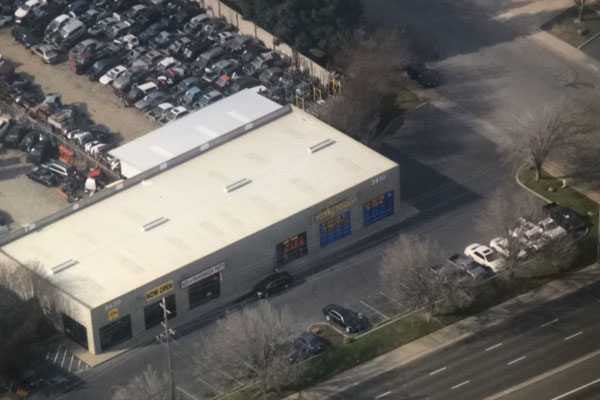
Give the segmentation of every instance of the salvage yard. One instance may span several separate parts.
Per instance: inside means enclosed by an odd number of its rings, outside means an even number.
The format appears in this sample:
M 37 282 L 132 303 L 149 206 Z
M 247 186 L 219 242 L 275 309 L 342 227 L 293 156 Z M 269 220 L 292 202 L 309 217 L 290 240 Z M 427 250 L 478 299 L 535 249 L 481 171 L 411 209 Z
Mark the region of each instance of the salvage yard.
M 66 199 L 57 192 L 55 188 L 50 188 L 32 181 L 25 175 L 32 167 L 25 162 L 25 153 L 17 150 L 1 150 L 0 155 L 0 209 L 4 215 L 8 217 L 11 229 L 16 229 L 32 223 L 61 209 L 68 205 Z
M 17 64 L 17 72 L 29 74 L 33 78 L 35 83 L 39 84 L 45 93 L 60 93 L 64 104 L 78 104 L 81 110 L 87 111 L 90 117 L 95 123 L 104 125 L 117 135 L 117 144 L 131 141 L 159 127 L 157 123 L 152 122 L 143 115 L 130 108 L 125 108 L 120 100 L 113 92 L 112 87 L 106 87 L 90 80 L 86 75 L 77 75 L 70 70 L 68 63 L 64 62 L 57 65 L 47 65 L 20 44 L 14 41 L 9 28 L 0 30 L 0 49 L 2 56 L 11 60 Z

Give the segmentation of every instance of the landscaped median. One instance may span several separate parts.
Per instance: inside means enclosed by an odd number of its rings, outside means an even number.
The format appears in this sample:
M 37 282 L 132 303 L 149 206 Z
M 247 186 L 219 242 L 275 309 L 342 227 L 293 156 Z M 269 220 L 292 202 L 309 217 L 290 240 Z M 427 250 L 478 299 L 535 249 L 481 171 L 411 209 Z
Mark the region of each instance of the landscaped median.
M 324 381 L 331 377 L 439 330 L 461 321 L 468 325 L 469 317 L 480 313 L 493 311 L 494 306 L 560 278 L 565 274 L 582 268 L 595 262 L 597 258 L 598 238 L 598 217 L 599 205 L 570 186 L 563 187 L 561 180 L 549 177 L 536 181 L 533 169 L 525 167 L 518 171 L 517 180 L 521 186 L 550 202 L 550 200 L 572 209 L 586 218 L 590 227 L 587 233 L 577 241 L 577 254 L 569 268 L 550 265 L 540 267 L 539 263 L 525 269 L 518 278 L 508 279 L 507 274 L 497 275 L 477 285 L 475 294 L 470 306 L 462 310 L 444 314 L 438 314 L 433 318 L 428 318 L 425 309 L 420 309 L 387 321 L 372 330 L 358 336 L 341 339 L 342 333 L 338 332 L 341 338 L 333 338 L 334 330 L 323 329 L 322 335 L 332 346 L 330 350 L 321 355 L 306 361 L 306 369 L 296 384 L 285 393 L 280 393 L 277 397 L 282 397 Z M 256 397 L 256 391 L 251 385 L 225 397 L 231 400 L 248 400 Z M 560 296 L 560 289 L 553 296 Z

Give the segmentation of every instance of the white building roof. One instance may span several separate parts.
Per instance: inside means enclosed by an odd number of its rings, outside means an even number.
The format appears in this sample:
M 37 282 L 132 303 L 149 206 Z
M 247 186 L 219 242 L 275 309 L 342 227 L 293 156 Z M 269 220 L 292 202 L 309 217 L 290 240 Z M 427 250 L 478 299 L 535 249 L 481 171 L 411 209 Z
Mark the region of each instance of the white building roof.
M 151 178 L 7 244 L 1 249 L 22 262 L 37 260 L 45 269 L 50 279 L 60 288 L 85 304 L 94 308 L 257 232 L 396 166 L 394 162 L 382 156 L 303 111 L 293 108 L 292 112 Z M 245 179 L 251 181 L 237 190 L 227 192 L 226 187 Z M 161 218 L 164 223 L 144 232 L 142 226 Z M 312 152 L 316 144 L 321 150 Z
M 214 140 L 232 131 L 273 112 L 283 107 L 248 88 L 235 94 L 151 132 L 137 139 L 108 152 L 121 161 L 121 170 L 123 175 L 128 178 L 157 166 L 164 162 L 188 151 L 203 146 L 208 149 Z

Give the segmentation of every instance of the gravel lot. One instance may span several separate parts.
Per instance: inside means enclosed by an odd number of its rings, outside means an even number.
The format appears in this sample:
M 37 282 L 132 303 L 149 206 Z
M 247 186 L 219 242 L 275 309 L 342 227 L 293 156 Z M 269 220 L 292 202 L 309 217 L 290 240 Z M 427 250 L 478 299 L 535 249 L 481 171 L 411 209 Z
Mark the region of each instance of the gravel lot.
M 17 72 L 29 74 L 34 78 L 34 82 L 41 85 L 45 93 L 57 92 L 61 94 L 63 103 L 81 105 L 81 109 L 86 110 L 95 123 L 105 125 L 113 132 L 117 133 L 121 144 L 139 137 L 161 126 L 151 121 L 134 109 L 124 107 L 118 97 L 114 95 L 112 87 L 106 87 L 96 82 L 91 82 L 86 75 L 79 76 L 72 72 L 66 62 L 51 66 L 45 64 L 12 38 L 10 28 L 0 31 L 0 51 L 3 56 L 18 64 Z

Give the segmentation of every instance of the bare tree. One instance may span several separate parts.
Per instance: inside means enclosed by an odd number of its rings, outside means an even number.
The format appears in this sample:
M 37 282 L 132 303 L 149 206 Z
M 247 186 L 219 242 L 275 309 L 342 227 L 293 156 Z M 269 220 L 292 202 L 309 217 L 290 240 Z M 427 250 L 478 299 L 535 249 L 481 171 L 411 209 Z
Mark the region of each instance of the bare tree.
M 200 372 L 205 376 L 216 373 L 223 373 L 231 375 L 239 379 L 249 379 L 257 382 L 261 397 L 265 400 L 272 391 L 278 392 L 285 386 L 293 383 L 299 376 L 302 370 L 301 366 L 288 360 L 289 349 L 286 345 L 289 341 L 293 333 L 293 319 L 289 311 L 276 309 L 267 302 L 262 302 L 256 306 L 247 308 L 230 314 L 216 323 L 213 334 L 201 341 L 197 348 Z
M 390 92 L 390 78 L 394 72 L 407 63 L 410 52 L 410 47 L 404 33 L 392 27 L 385 27 L 375 31 L 370 37 L 365 38 L 356 34 L 349 37 L 342 45 L 335 58 L 336 67 L 343 71 L 348 78 L 344 82 L 342 94 L 334 97 L 327 101 L 325 105 L 319 109 L 319 116 L 328 123 L 348 134 L 356 139 L 368 144 L 374 141 L 377 131 L 380 115 L 383 109 L 385 96 Z
M 503 240 L 501 246 L 504 250 L 502 255 L 505 261 L 505 277 L 511 280 L 528 274 L 532 268 L 553 265 L 559 270 L 567 268 L 570 264 L 575 253 L 575 247 L 571 238 L 565 237 L 548 243 L 546 239 L 542 239 L 541 247 L 536 250 L 529 241 L 524 239 L 525 221 L 535 225 L 545 217 L 542 211 L 543 202 L 535 197 L 528 194 L 523 194 L 519 192 L 511 192 L 497 191 L 487 199 L 478 218 L 476 223 L 478 231 L 483 235 L 491 234 Z M 536 240 L 535 236 L 531 240 Z
M 554 153 L 560 150 L 566 153 L 580 142 L 581 138 L 596 128 L 596 121 L 590 117 L 588 109 L 567 103 L 563 101 L 554 106 L 545 106 L 540 111 L 535 110 L 526 114 L 521 119 L 516 119 L 513 128 L 509 129 L 510 137 L 510 143 L 507 149 L 507 154 L 510 159 L 516 158 L 518 163 L 526 162 L 534 168 L 536 175 L 535 179 L 539 180 L 542 176 L 543 165 Z
M 442 300 L 449 300 L 451 304 L 462 307 L 468 303 L 471 297 L 468 288 L 458 284 L 455 277 L 438 274 L 432 267 L 442 265 L 446 262 L 441 249 L 437 244 L 428 239 L 420 239 L 414 236 L 406 235 L 400 235 L 393 245 L 385 252 L 379 271 L 379 279 L 383 290 L 392 297 L 398 299 L 409 297 L 417 298 L 419 302 L 425 306 L 427 318 L 431 318 L 438 310 Z
M 114 390 L 111 400 L 170 400 L 170 387 L 168 375 L 159 373 L 149 364 L 144 371 L 132 378 L 133 379 L 123 386 L 117 386 Z

